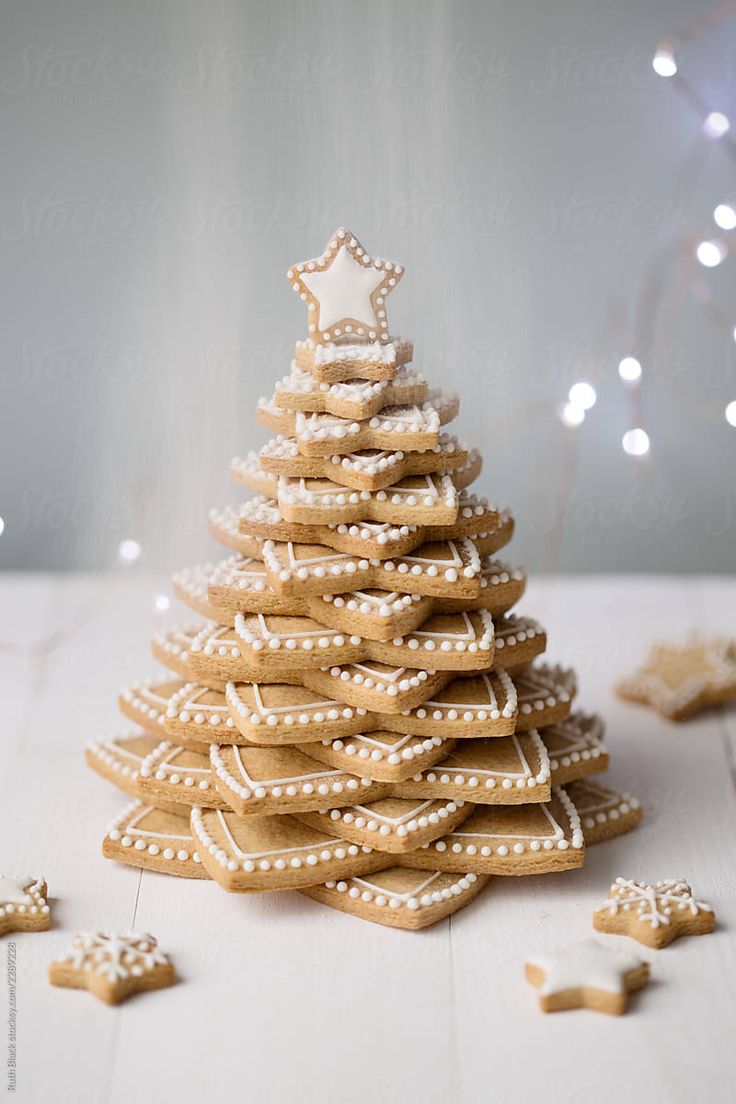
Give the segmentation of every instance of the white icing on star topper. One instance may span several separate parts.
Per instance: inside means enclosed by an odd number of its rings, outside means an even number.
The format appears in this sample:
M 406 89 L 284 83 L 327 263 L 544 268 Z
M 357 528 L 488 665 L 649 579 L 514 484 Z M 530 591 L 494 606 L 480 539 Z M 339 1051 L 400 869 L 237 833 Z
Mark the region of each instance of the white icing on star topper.
M 389 341 L 389 330 L 384 301 L 402 277 L 404 269 L 390 260 L 369 256 L 348 228 L 340 228 L 331 238 L 321 256 L 292 266 L 286 274 L 293 288 L 308 305 L 309 317 L 308 331 L 312 341 L 319 344 L 333 342 L 358 344 Z

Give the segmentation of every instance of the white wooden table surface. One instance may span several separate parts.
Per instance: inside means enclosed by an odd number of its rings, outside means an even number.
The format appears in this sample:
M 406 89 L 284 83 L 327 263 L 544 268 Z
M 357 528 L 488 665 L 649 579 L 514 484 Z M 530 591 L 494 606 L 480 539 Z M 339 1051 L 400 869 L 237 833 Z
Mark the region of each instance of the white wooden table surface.
M 115 710 L 116 691 L 125 683 L 155 671 L 146 646 L 153 627 L 179 614 L 154 615 L 151 598 L 165 583 L 124 574 L 109 577 L 5 576 L 0 586 L 3 702 L 0 772 L 2 783 L 0 869 L 45 873 L 53 902 L 53 928 L 46 934 L 17 936 L 17 1100 L 48 1104 L 156 1101 L 298 1101 L 305 1104 L 560 1101 L 732 1102 L 736 1097 L 736 767 L 736 712 L 720 711 L 677 728 L 647 710 L 617 702 L 611 688 L 616 678 L 640 660 L 650 639 L 676 637 L 690 629 L 733 631 L 736 624 L 736 579 L 597 577 L 535 580 L 522 605 L 549 628 L 551 658 L 573 662 L 580 674 L 580 705 L 604 713 L 613 761 L 610 778 L 640 795 L 647 815 L 639 831 L 589 851 L 583 871 L 525 879 L 495 878 L 475 905 L 424 933 L 398 932 L 361 922 L 292 893 L 238 898 L 211 884 L 140 872 L 101 859 L 103 829 L 125 798 L 83 766 L 85 742 L 128 727 Z M 718 913 L 719 929 L 709 937 L 679 941 L 662 952 L 640 950 L 651 963 L 652 982 L 623 1019 L 582 1011 L 544 1017 L 522 975 L 526 953 L 589 936 L 592 910 L 617 874 L 637 878 L 686 877 Z M 182 983 L 109 1010 L 87 993 L 49 988 L 45 966 L 77 930 L 132 928 L 152 931 L 174 958 Z M 0 968 L 0 1033 L 5 1034 L 7 995 L 4 962 Z M 64 643 L 42 652 L 37 644 L 58 628 Z

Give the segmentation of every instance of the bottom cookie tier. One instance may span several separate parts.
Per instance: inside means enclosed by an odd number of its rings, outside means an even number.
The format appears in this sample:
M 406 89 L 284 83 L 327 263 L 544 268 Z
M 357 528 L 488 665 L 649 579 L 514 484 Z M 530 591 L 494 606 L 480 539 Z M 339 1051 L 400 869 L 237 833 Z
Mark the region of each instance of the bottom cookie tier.
M 491 878 L 471 873 L 459 875 L 436 871 L 417 870 L 404 867 L 391 867 L 371 875 L 330 882 L 301 890 L 303 894 L 327 906 L 371 922 L 407 930 L 418 930 L 429 926 L 456 912 L 473 901 Z

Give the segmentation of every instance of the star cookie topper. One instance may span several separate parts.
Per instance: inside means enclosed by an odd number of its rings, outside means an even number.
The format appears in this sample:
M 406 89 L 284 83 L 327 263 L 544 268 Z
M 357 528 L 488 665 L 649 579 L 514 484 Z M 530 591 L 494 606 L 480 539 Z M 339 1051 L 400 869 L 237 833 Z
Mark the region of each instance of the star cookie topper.
M 617 685 L 617 692 L 623 698 L 652 706 L 667 718 L 675 721 L 684 719 L 705 708 L 736 698 L 736 639 L 703 639 L 696 636 L 682 644 L 659 643 L 654 645 L 642 667 Z
M 593 913 L 593 925 L 596 930 L 610 934 L 627 935 L 647 946 L 660 949 L 681 936 L 708 934 L 715 928 L 715 914 L 706 903 L 696 901 L 689 885 L 683 881 L 671 879 L 649 884 L 618 877 L 609 890 L 608 900 Z
M 28 875 L 18 875 L 8 876 L 0 875 L 0 935 L 17 931 L 48 931 L 50 920 L 50 911 L 46 900 L 47 886 L 44 879 Z
M 365 344 L 371 342 L 385 343 L 390 339 L 385 300 L 404 275 L 403 267 L 389 260 L 370 256 L 349 229 L 342 227 L 332 235 L 320 257 L 290 266 L 287 276 L 293 288 L 307 304 L 309 338 L 316 344 L 341 343 Z
M 626 1011 L 630 993 L 645 986 L 649 979 L 649 965 L 630 951 L 610 948 L 591 938 L 568 947 L 531 957 L 525 964 L 525 977 L 538 991 L 541 1010 L 545 1012 L 563 1011 L 582 1007 L 618 1016 Z
M 49 969 L 49 982 L 55 986 L 80 989 L 86 988 L 106 1004 L 117 1004 L 134 993 L 170 986 L 176 981 L 175 969 L 167 956 L 159 951 L 156 939 L 149 934 L 129 932 L 124 934 L 96 933 L 81 933 L 75 936 L 65 955 L 61 959 L 51 962 Z

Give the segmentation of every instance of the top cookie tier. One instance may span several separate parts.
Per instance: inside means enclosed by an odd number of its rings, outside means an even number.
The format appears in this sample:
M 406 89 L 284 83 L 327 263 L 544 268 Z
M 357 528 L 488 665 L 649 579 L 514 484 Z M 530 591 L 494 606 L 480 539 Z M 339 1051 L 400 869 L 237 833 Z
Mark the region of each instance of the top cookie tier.
M 394 380 L 401 366 L 411 362 L 413 355 L 412 341 L 397 336 L 384 344 L 377 342 L 366 343 L 316 344 L 310 340 L 298 341 L 295 348 L 295 362 L 297 367 L 310 373 L 317 382 L 330 384 L 348 381 L 358 378 L 374 381 Z
M 342 227 L 334 233 L 320 256 L 291 266 L 286 274 L 293 288 L 307 305 L 309 338 L 314 345 L 366 345 L 370 343 L 386 344 L 391 342 L 385 301 L 403 276 L 403 267 L 388 259 L 370 256 L 349 229 Z

